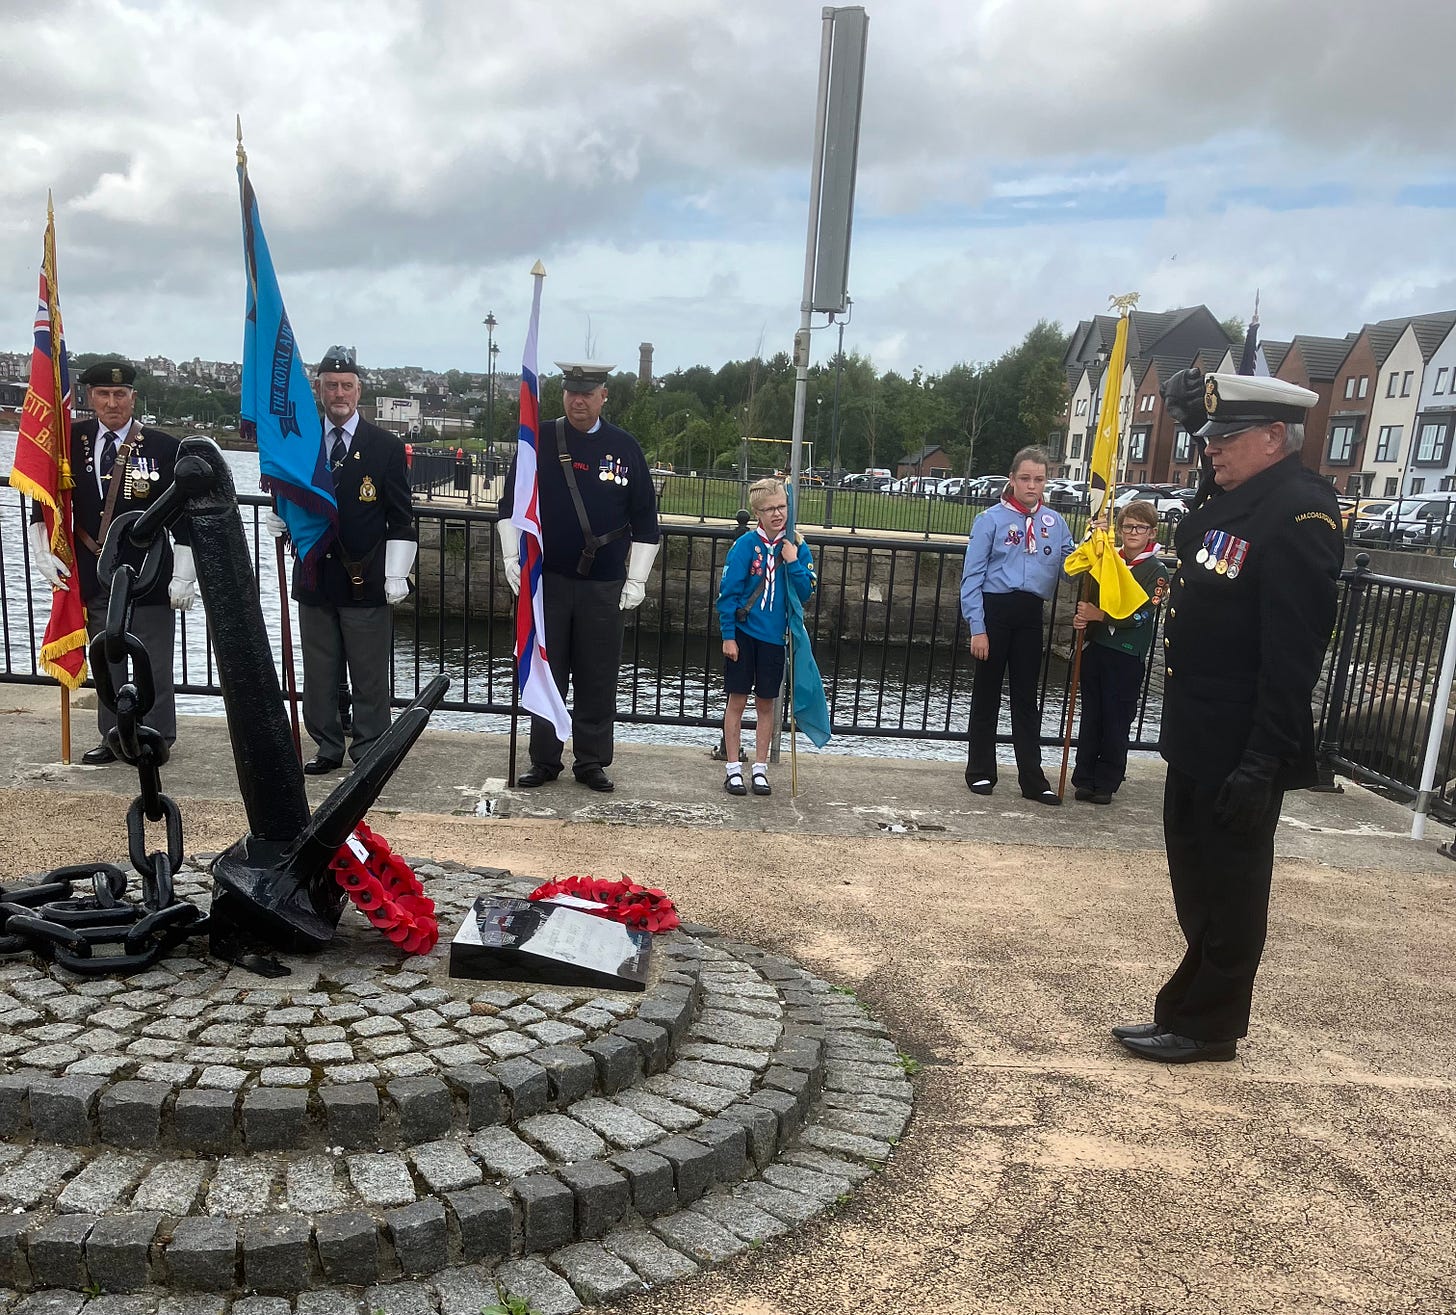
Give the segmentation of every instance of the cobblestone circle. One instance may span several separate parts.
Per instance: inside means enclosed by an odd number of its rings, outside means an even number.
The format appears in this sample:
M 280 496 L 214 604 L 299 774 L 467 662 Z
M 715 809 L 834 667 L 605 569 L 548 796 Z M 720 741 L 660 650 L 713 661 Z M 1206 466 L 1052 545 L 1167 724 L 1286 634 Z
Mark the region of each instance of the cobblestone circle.
M 0 1315 L 286 1315 L 476 1313 L 504 1293 L 525 1298 L 539 1315 L 568 1312 L 692 1275 L 783 1234 L 836 1204 L 889 1157 L 910 1118 L 912 1091 L 894 1044 L 859 1004 L 788 960 L 696 927 L 657 938 L 653 979 L 644 993 L 586 991 L 448 978 L 448 939 L 477 893 L 523 893 L 536 885 L 501 871 L 411 861 L 440 913 L 442 942 L 430 955 L 405 959 L 350 910 L 327 952 L 290 961 L 292 977 L 267 981 L 203 958 L 177 957 L 131 979 L 82 979 L 24 957 L 0 962 Z M 179 889 L 204 904 L 208 885 L 200 858 L 179 876 Z

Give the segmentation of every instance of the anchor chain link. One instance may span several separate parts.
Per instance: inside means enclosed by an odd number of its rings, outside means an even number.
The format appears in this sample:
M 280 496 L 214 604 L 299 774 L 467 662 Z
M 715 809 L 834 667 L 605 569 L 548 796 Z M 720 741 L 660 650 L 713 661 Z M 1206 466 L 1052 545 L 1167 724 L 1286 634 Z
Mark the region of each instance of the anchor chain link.
M 126 974 L 150 967 L 184 940 L 207 932 L 208 916 L 200 907 L 175 895 L 174 879 L 184 862 L 182 819 L 176 802 L 162 791 L 161 770 L 171 755 L 165 737 L 142 721 L 155 702 L 155 679 L 149 652 L 131 629 L 135 600 L 156 586 L 166 556 L 166 530 L 183 514 L 184 494 L 175 483 L 145 512 L 127 512 L 112 521 L 98 561 L 97 580 L 108 592 L 105 626 L 89 644 L 88 655 L 100 702 L 115 714 L 117 725 L 106 736 L 112 751 L 138 771 L 139 792 L 127 810 L 128 859 L 141 880 L 140 899 L 127 899 L 128 874 L 113 864 L 84 864 L 54 869 L 31 886 L 0 890 L 0 956 L 30 951 L 79 975 Z M 146 823 L 164 823 L 165 849 L 148 850 Z M 90 894 L 75 894 L 77 884 L 90 887 Z

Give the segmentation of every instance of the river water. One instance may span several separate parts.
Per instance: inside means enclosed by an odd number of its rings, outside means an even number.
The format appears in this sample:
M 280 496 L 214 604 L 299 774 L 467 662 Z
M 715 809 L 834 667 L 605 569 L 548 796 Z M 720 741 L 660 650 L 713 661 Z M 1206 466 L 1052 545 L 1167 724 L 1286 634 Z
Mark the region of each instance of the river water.
M 826 690 L 840 720 L 873 721 L 891 731 L 903 727 L 964 728 L 970 704 L 965 667 L 954 693 L 923 652 L 909 646 L 887 653 L 877 646 L 861 665 L 858 649 L 843 645 L 838 654 L 838 673 L 825 661 Z M 406 698 L 441 670 L 451 676 L 450 701 L 509 701 L 511 638 L 508 622 L 421 618 L 417 652 L 414 611 L 406 604 L 395 611 L 394 690 Z M 619 711 L 674 715 L 681 706 L 689 714 L 719 720 L 724 709 L 717 642 L 703 636 L 659 636 L 629 628 L 625 642 Z M 23 549 L 24 515 L 19 495 L 7 489 L 0 490 L 0 548 L 4 566 L 0 589 L 8 672 L 30 674 L 48 616 L 45 592 L 30 592 Z M 949 761 L 964 760 L 962 742 L 891 736 L 836 736 L 822 752 Z M 257 575 L 262 611 L 280 671 L 283 659 L 278 583 L 270 539 L 259 530 L 254 507 L 241 508 L 250 545 L 266 566 Z M 215 683 L 201 598 L 189 612 L 181 614 L 175 663 L 178 682 Z M 708 747 L 718 742 L 716 729 L 621 721 L 617 730 L 621 741 Z M 510 729 L 507 716 L 442 709 L 431 718 L 437 728 L 502 732 Z M 258 490 L 257 454 L 232 450 L 225 455 L 240 494 Z M 192 714 L 223 715 L 219 696 L 178 695 L 179 710 Z M 0 471 L 8 472 L 13 460 L 16 433 L 0 430 Z M 297 608 L 290 602 L 296 643 Z M 630 663 L 637 654 L 635 688 Z

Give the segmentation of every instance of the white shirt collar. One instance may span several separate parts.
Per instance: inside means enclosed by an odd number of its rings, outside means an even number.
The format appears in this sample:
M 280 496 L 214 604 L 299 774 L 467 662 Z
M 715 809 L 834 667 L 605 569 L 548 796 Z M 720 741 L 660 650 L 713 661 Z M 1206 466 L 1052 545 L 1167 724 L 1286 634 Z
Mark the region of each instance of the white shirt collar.
M 351 451 L 357 426 L 359 422 L 359 414 L 356 410 L 340 428 L 344 431 L 346 451 Z M 324 429 L 324 437 L 327 443 L 331 443 L 335 426 L 325 418 Z

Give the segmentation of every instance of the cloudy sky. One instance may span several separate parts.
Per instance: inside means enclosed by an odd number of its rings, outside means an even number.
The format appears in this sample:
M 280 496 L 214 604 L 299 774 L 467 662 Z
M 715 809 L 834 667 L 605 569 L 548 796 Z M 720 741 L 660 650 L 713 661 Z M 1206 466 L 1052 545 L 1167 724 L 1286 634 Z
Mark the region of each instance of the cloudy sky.
M 638 342 L 653 341 L 658 371 L 788 349 L 798 319 L 822 7 L 799 0 L 251 0 L 6 0 L 0 55 L 5 181 L 0 190 L 0 348 L 27 346 L 48 187 L 54 192 L 64 314 L 71 349 L 238 360 L 243 292 L 233 121 L 241 114 L 252 178 L 296 333 L 310 360 L 335 341 L 356 344 L 362 364 L 484 369 L 486 312 L 497 315 L 502 369 L 518 363 L 534 260 L 547 265 L 541 358 L 580 358 L 590 330 L 599 357 L 635 369 Z M 1204 302 L 1219 316 L 1247 315 L 1260 287 L 1266 336 L 1341 334 L 1375 318 L 1456 308 L 1456 119 L 1449 90 L 1456 6 L 1432 0 L 1351 0 L 1337 9 L 1289 0 L 872 0 L 850 285 L 856 309 L 844 341 L 886 368 L 936 370 L 1000 354 L 1041 317 L 1071 325 L 1133 289 L 1148 310 Z M 833 332 L 815 334 L 815 358 L 833 354 Z

